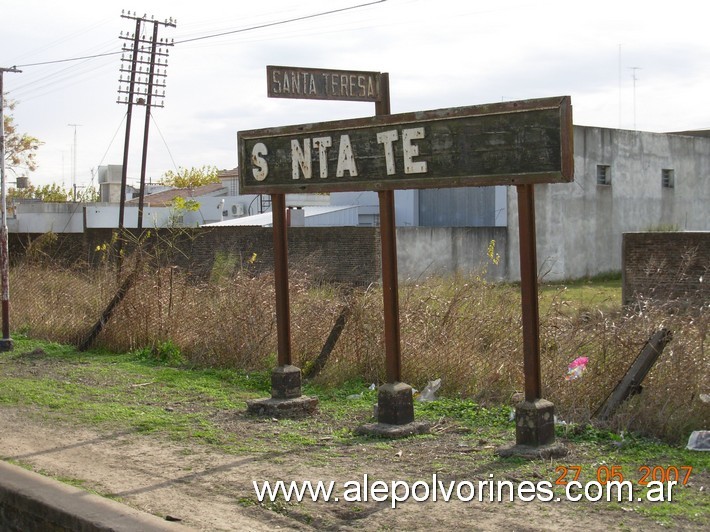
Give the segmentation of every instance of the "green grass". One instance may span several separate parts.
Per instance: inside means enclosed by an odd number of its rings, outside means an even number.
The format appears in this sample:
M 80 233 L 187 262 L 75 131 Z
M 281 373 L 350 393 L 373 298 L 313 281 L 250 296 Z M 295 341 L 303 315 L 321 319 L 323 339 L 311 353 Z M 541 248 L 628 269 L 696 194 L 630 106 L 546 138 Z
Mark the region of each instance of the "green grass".
M 16 338 L 15 351 L 0 356 L 0 405 L 18 405 L 35 415 L 65 423 L 82 424 L 105 430 L 129 430 L 139 434 L 152 434 L 197 445 L 207 445 L 223 453 L 254 454 L 303 452 L 303 462 L 318 467 L 336 464 L 355 449 L 364 449 L 373 460 L 392 457 L 403 444 L 354 434 L 353 427 L 371 420 L 378 393 L 360 379 L 332 388 L 306 384 L 303 393 L 319 397 L 319 414 L 299 421 L 252 418 L 245 415 L 245 400 L 269 395 L 269 374 L 168 365 L 135 353 L 120 355 L 98 352 L 79 353 L 70 347 Z M 638 482 L 642 466 L 693 466 L 695 478 L 707 483 L 710 456 L 630 434 L 618 434 L 589 426 L 557 425 L 557 437 L 575 450 L 575 461 L 532 462 L 516 458 L 502 459 L 494 457 L 492 447 L 515 441 L 515 426 L 510 420 L 510 405 L 484 406 L 467 399 L 441 398 L 431 402 L 415 402 L 415 418 L 430 421 L 436 428 L 433 434 L 411 438 L 436 454 L 422 461 L 422 467 L 454 474 L 463 467 L 514 478 L 543 478 L 554 482 L 559 476 L 558 466 L 581 465 L 580 482 L 595 480 L 604 466 L 619 465 L 627 479 Z M 707 523 L 709 516 L 704 492 L 682 488 L 675 492 L 675 504 L 640 504 L 633 510 L 663 524 L 681 520 L 690 523 Z M 440 431 L 457 434 L 453 449 L 477 449 L 475 454 L 437 451 Z M 235 432 L 223 420 L 236 418 L 248 428 Z M 82 487 L 81 479 L 70 479 L 70 483 Z M 609 504 L 608 508 L 622 510 L 622 505 Z
M 581 279 L 560 283 L 544 283 L 540 285 L 540 304 L 541 312 L 546 310 L 554 303 L 558 303 L 571 312 L 579 312 L 595 310 L 600 310 L 604 312 L 617 310 L 621 309 L 621 274 L 609 274 L 592 278 Z

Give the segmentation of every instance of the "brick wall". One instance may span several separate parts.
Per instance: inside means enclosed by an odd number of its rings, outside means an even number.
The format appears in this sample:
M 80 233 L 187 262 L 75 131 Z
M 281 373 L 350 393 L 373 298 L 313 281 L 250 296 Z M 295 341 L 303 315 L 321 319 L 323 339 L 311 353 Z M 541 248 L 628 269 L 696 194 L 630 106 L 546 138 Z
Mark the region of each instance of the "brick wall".
M 316 280 L 365 285 L 380 279 L 380 244 L 378 228 L 365 227 L 319 227 L 309 228 L 295 227 L 288 230 L 289 267 L 307 273 Z M 171 231 L 167 229 L 153 230 L 155 240 L 162 243 L 158 252 L 163 261 L 183 267 L 196 277 L 203 279 L 209 278 L 216 264 L 222 268 L 246 268 L 255 272 L 271 271 L 273 267 L 273 241 L 271 228 L 251 227 L 220 227 Z M 111 241 L 112 233 L 111 229 L 88 229 L 82 234 L 55 234 L 49 235 L 9 234 L 10 258 L 14 263 L 30 254 L 35 258 L 44 258 L 57 265 L 74 266 L 78 262 L 89 265 L 98 263 L 101 256 L 95 248 Z M 130 250 L 130 237 L 123 249 Z
M 710 232 L 647 232 L 645 233 L 624 233 L 622 240 L 622 297 L 624 304 L 633 303 L 638 296 L 659 300 L 677 299 L 681 301 L 707 303 L 710 299 Z

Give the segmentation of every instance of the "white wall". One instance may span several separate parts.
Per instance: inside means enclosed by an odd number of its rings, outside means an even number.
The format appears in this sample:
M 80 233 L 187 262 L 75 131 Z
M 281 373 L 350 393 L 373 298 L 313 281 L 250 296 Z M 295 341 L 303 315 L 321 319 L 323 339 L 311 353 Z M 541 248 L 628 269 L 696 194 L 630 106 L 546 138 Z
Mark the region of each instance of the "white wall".
M 85 205 L 86 213 L 86 228 L 118 228 L 120 205 L 112 203 L 95 203 Z M 159 208 L 145 207 L 143 213 L 143 227 L 146 228 L 162 227 L 167 225 L 170 212 L 168 208 Z M 129 228 L 137 228 L 138 210 L 137 205 L 126 205 L 124 211 L 124 227 Z
M 710 230 L 710 139 L 705 138 L 579 126 L 574 126 L 575 181 L 568 184 L 535 185 L 538 269 L 549 280 L 578 278 L 621 269 L 621 242 L 623 232 L 642 231 L 667 226 L 674 226 L 681 230 Z M 508 187 L 508 210 L 510 273 L 512 279 L 519 279 L 519 250 L 516 187 Z M 611 166 L 611 185 L 597 185 L 597 168 L 599 164 Z M 661 169 L 674 169 L 676 185 L 671 189 L 662 188 Z
M 485 271 L 487 278 L 491 280 L 505 280 L 507 276 L 506 238 L 507 230 L 501 227 L 399 227 L 396 232 L 397 248 L 398 278 L 403 282 L 415 282 L 419 279 L 437 275 L 470 274 L 479 274 Z M 488 250 L 490 242 L 495 240 L 495 253 L 501 257 L 497 265 L 488 258 Z
M 330 194 L 330 205 L 358 205 L 361 218 L 361 226 L 363 220 L 369 220 L 376 225 L 380 224 L 374 222 L 379 220 L 379 202 L 377 192 L 371 191 L 360 191 L 356 192 L 339 192 Z M 395 222 L 397 227 L 415 226 L 419 225 L 418 190 L 395 190 Z M 366 222 L 365 225 L 371 225 Z
M 83 233 L 83 203 L 51 203 L 33 202 L 31 203 L 17 203 L 15 207 L 16 222 L 12 224 L 12 229 L 19 233 L 43 233 L 48 232 L 63 233 Z

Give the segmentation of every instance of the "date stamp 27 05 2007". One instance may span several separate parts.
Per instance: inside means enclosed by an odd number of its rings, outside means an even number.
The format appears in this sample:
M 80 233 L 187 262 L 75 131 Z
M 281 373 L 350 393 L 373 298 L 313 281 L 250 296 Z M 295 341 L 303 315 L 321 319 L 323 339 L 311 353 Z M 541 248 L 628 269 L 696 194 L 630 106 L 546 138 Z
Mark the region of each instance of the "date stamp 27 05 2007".
M 693 468 L 692 466 L 653 466 L 643 465 L 636 468 L 639 476 L 636 482 L 639 486 L 648 486 L 649 482 L 658 482 L 665 483 L 674 482 L 680 485 L 686 485 L 690 478 Z M 599 465 L 596 470 L 596 481 L 602 484 L 615 481 L 623 482 L 627 479 L 622 465 Z M 566 485 L 569 481 L 578 482 L 582 471 L 582 466 L 568 465 L 570 466 L 556 466 L 555 471 L 559 475 L 555 481 L 555 485 Z

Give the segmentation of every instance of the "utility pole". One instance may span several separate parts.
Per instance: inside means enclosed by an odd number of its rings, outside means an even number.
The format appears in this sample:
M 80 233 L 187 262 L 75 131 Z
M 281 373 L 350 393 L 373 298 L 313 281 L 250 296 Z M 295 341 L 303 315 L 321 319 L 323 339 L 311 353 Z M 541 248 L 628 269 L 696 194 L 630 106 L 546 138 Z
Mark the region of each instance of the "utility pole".
M 68 126 L 74 128 L 73 145 L 73 158 L 72 177 L 72 181 L 73 201 L 76 201 L 76 191 L 77 187 L 76 182 L 77 155 L 77 127 L 82 126 L 79 124 L 68 124 Z
M 6 182 L 5 173 L 5 143 L 4 120 L 4 92 L 3 77 L 5 72 L 20 73 L 21 71 L 14 67 L 8 68 L 0 68 L 0 198 L 2 213 L 2 217 L 0 229 L 0 271 L 2 295 L 2 339 L 0 339 L 0 352 L 13 350 L 13 342 L 10 336 L 9 315 L 9 258 L 7 216 Z
M 125 193 L 127 178 L 128 155 L 132 110 L 133 104 L 146 106 L 140 188 L 138 220 L 138 230 L 142 229 L 142 219 L 150 114 L 150 107 L 164 107 L 166 69 L 167 65 L 168 47 L 175 43 L 162 39 L 158 40 L 158 26 L 175 27 L 177 22 L 171 18 L 161 22 L 145 16 L 140 17 L 133 13 L 123 11 L 121 17 L 136 21 L 135 32 L 131 35 L 121 33 L 120 38 L 129 42 L 129 46 L 124 43 L 122 61 L 130 65 L 129 69 L 123 64 L 120 72 L 130 74 L 125 81 L 122 73 L 119 80 L 121 84 L 128 83 L 127 88 L 120 85 L 118 103 L 128 104 L 121 185 L 121 199 L 119 215 L 119 232 L 124 230 Z M 153 24 L 152 36 L 142 35 L 142 24 Z M 154 102 L 153 98 L 161 100 Z M 158 93 L 161 88 L 162 94 Z

